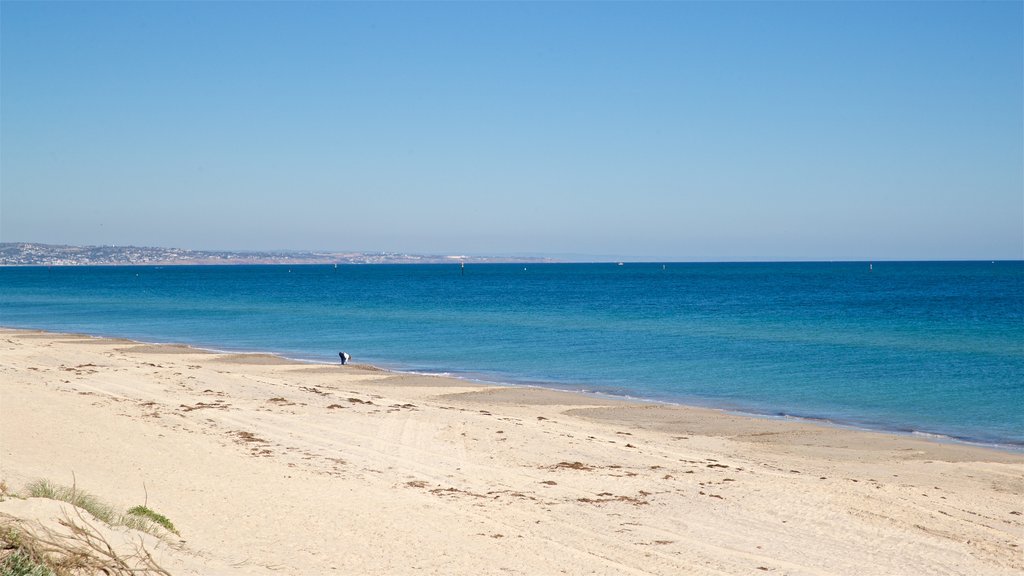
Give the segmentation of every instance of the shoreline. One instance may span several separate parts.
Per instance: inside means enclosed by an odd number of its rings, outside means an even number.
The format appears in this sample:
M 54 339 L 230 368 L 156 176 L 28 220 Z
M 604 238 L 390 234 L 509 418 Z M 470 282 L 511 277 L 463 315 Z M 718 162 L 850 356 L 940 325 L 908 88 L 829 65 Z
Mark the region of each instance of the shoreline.
M 78 487 L 123 510 L 144 502 L 174 522 L 181 539 L 156 546 L 156 560 L 174 574 L 356 573 L 361 574 L 777 574 L 1018 574 L 1022 569 L 1024 456 L 1007 451 L 801 422 L 733 415 L 716 410 L 632 401 L 538 388 L 484 385 L 454 378 L 397 373 L 355 365 L 305 363 L 267 354 L 212 353 L 184 346 L 0 328 L 0 480 L 14 492 L 37 478 Z M 10 516 L 26 521 L 53 521 L 59 509 L 29 500 L 0 496 L 0 529 Z
M 854 421 L 847 422 L 826 417 L 808 416 L 798 414 L 762 412 L 756 410 L 721 406 L 710 402 L 706 404 L 643 397 L 584 389 L 573 388 L 569 385 L 563 388 L 552 382 L 525 382 L 488 380 L 451 372 L 431 372 L 408 370 L 377 365 L 356 363 L 350 366 L 401 375 L 449 378 L 482 386 L 513 387 L 554 391 L 641 404 L 673 406 L 685 409 L 711 410 L 734 416 L 785 422 L 803 423 L 837 429 L 871 433 L 888 434 L 950 444 L 988 449 L 1024 455 L 1024 443 L 1004 442 L 991 442 L 969 437 L 960 437 L 932 431 L 881 426 L 874 427 L 868 424 Z M 141 345 L 164 346 L 184 346 L 198 351 L 219 354 L 238 354 L 269 355 L 293 362 L 318 366 L 338 366 L 338 362 L 329 362 L 306 358 L 290 357 L 281 353 L 265 350 L 217 348 L 180 342 L 147 341 L 113 335 L 55 331 L 35 328 L 23 328 L 0 325 L 0 332 L 7 330 L 35 332 L 57 336 L 69 336 L 99 339 L 127 340 Z

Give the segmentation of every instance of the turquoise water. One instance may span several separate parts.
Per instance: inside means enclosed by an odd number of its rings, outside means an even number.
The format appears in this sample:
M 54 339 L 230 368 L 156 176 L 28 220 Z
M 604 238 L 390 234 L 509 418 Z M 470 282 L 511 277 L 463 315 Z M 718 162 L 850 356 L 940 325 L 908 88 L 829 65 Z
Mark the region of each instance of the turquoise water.
M 0 325 L 127 337 L 146 341 L 179 342 L 225 350 L 261 350 L 332 363 L 343 349 L 357 361 L 405 370 L 451 374 L 490 381 L 536 384 L 770 414 L 817 418 L 870 428 L 938 434 L 978 442 L 1024 447 L 1024 262 L 938 262 L 928 263 L 831 263 L 470 265 L 463 276 L 456 265 L 108 267 L 0 268 Z

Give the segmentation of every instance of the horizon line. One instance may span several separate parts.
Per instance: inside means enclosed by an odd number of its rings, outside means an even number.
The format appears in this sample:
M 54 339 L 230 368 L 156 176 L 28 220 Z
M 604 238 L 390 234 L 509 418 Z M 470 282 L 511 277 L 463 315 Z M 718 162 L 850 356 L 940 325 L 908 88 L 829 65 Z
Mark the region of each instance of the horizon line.
M 319 255 L 347 254 L 394 255 L 440 258 L 449 259 L 451 263 L 483 258 L 532 258 L 554 260 L 550 262 L 536 262 L 532 264 L 584 264 L 619 263 L 646 264 L 749 263 L 814 263 L 935 262 L 1024 262 L 1024 256 L 1013 258 L 917 258 L 885 257 L 877 258 L 855 257 L 828 258 L 810 257 L 760 257 L 756 256 L 740 257 L 685 257 L 653 258 L 641 256 L 553 252 L 513 252 L 452 254 L 437 252 L 412 252 L 392 250 L 319 249 L 295 248 L 245 249 L 203 248 L 185 248 L 178 246 L 164 246 L 125 244 L 56 244 L 26 241 L 0 241 L 0 246 L 24 244 L 52 247 L 87 248 L 98 248 L 102 247 L 171 250 L 180 250 L 190 252 L 217 252 L 241 254 L 290 254 L 303 253 Z M 302 265 L 306 266 L 331 265 L 331 262 L 315 263 L 184 263 L 170 262 L 166 263 L 82 264 L 0 264 L 6 267 L 58 266 L 82 266 L 211 265 Z M 400 265 L 419 264 L 442 265 L 450 262 L 383 262 L 345 263 L 337 262 L 344 265 L 380 265 L 391 264 Z M 476 262 L 473 264 L 508 264 L 500 262 Z

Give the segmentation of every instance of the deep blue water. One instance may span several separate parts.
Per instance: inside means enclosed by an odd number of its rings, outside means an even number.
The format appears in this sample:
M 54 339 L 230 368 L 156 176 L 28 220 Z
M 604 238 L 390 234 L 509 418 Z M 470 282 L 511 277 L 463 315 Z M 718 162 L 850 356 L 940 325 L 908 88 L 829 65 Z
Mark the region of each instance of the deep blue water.
M 538 384 L 756 412 L 819 418 L 873 428 L 932 433 L 981 442 L 1024 446 L 1024 262 L 938 262 L 934 263 L 876 263 L 872 272 L 866 263 L 666 264 L 469 265 L 463 277 L 456 265 L 83 267 L 0 268 L 0 325 L 127 337 L 146 341 L 179 342 L 225 350 L 262 350 L 310 360 L 336 361 L 339 349 L 352 353 L 354 361 L 407 370 L 447 373 L 492 381 Z

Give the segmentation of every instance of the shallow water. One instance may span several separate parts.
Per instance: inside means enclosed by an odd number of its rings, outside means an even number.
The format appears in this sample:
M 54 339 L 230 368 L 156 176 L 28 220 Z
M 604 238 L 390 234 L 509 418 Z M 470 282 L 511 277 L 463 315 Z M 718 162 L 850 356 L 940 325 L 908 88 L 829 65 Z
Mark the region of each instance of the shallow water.
M 0 268 L 0 325 L 127 337 L 147 341 L 179 342 L 228 350 L 262 350 L 310 360 L 336 361 L 340 349 L 352 353 L 354 361 L 406 370 L 447 373 L 491 381 L 529 383 L 765 413 L 810 417 L 880 429 L 924 432 L 988 443 L 1024 445 L 1024 262 L 884 263 L 864 263 L 627 264 L 469 265 L 462 276 L 457 265 L 77 267 Z

